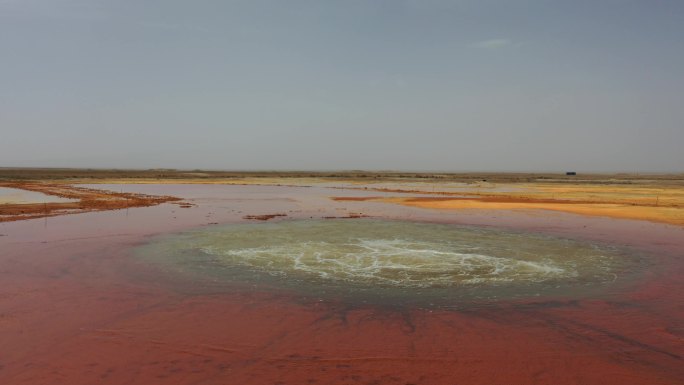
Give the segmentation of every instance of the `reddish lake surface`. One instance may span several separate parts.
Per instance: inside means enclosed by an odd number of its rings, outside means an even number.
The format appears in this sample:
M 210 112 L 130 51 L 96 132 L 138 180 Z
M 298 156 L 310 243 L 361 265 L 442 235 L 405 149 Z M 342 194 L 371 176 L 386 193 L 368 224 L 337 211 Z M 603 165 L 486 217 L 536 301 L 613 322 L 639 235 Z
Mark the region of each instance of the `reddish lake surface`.
M 184 197 L 197 206 L 185 209 L 172 204 L 146 208 L 82 214 L 0 224 L 0 384 L 494 384 L 684 384 L 684 228 L 669 225 L 537 211 L 435 211 L 371 202 L 333 202 L 328 196 L 363 196 L 364 191 L 296 187 L 196 185 L 118 185 L 99 188 Z M 285 220 L 361 213 L 375 217 L 510 228 L 627 247 L 650 262 L 631 282 L 609 286 L 593 296 L 541 297 L 485 303 L 455 303 L 450 307 L 365 305 L 357 302 L 268 287 L 239 287 L 217 290 L 136 259 L 133 250 L 154 236 L 217 224 L 245 222 L 243 215 L 286 213 Z

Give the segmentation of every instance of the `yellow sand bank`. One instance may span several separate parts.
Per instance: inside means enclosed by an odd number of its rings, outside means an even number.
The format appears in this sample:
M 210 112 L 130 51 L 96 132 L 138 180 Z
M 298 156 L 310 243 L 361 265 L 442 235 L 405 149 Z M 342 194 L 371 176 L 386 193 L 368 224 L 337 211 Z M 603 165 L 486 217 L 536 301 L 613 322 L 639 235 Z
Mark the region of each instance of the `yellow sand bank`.
M 612 217 L 614 218 L 644 220 L 680 225 L 684 225 L 684 210 L 678 207 L 659 207 L 628 205 L 612 203 L 558 203 L 536 202 L 495 202 L 472 199 L 460 199 L 438 198 L 433 200 L 429 199 L 399 198 L 384 198 L 383 201 L 401 204 L 416 207 L 436 209 L 465 209 L 514 210 L 527 210 L 532 209 L 557 211 L 583 215 Z

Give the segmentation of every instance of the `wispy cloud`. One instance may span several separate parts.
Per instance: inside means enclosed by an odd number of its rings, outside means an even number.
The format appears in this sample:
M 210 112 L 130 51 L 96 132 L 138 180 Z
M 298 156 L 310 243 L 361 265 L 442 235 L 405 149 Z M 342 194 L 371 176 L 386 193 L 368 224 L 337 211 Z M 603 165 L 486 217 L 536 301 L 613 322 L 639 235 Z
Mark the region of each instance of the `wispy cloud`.
M 472 46 L 480 48 L 489 49 L 495 49 L 509 46 L 513 43 L 510 39 L 502 38 L 498 38 L 496 39 L 492 39 L 480 41 L 473 43 Z

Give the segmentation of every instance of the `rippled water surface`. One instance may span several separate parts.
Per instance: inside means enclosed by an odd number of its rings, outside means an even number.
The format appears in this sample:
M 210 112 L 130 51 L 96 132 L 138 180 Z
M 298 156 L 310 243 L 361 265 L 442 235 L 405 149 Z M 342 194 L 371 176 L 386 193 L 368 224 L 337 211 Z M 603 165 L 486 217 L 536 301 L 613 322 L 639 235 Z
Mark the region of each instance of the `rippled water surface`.
M 304 220 L 269 223 L 225 225 L 159 238 L 138 250 L 140 256 L 169 270 L 190 273 L 196 278 L 207 282 L 279 285 L 313 294 L 340 293 L 363 297 L 389 296 L 395 298 L 418 297 L 444 299 L 466 297 L 486 299 L 576 292 L 610 285 L 628 275 L 637 267 L 636 259 L 613 247 L 529 233 L 438 224 L 380 220 Z

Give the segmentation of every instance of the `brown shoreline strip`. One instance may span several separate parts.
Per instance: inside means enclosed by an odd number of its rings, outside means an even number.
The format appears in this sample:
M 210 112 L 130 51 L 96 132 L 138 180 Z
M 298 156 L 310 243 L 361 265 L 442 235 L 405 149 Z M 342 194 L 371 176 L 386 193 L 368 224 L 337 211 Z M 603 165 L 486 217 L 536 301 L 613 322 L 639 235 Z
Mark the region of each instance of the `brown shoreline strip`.
M 171 196 L 157 196 L 92 189 L 59 183 L 29 182 L 18 181 L 14 182 L 0 182 L 0 187 L 6 187 L 42 193 L 48 195 L 76 200 L 72 202 L 59 202 L 15 204 L 0 204 L 0 222 L 49 217 L 59 215 L 95 211 L 99 211 L 152 206 L 167 202 L 179 201 L 182 199 Z
M 254 220 L 258 220 L 265 221 L 278 217 L 284 217 L 288 215 L 286 214 L 282 214 L 278 213 L 280 214 L 274 214 L 254 215 L 247 215 L 243 216 L 243 219 Z

